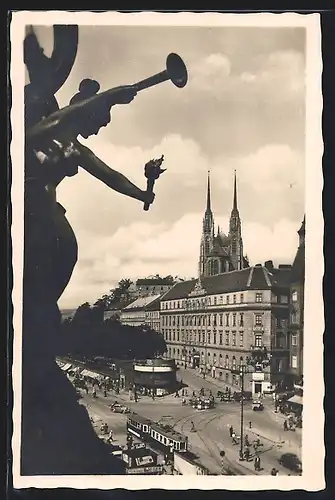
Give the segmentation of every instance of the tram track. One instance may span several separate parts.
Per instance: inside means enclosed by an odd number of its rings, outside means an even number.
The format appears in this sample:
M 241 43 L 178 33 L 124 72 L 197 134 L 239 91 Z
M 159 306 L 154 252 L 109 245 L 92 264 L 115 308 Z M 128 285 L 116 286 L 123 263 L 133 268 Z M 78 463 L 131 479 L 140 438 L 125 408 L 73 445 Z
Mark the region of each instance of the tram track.
M 231 475 L 231 472 L 234 472 L 234 475 L 244 475 L 236 466 L 236 465 L 225 456 L 225 462 L 228 466 L 222 466 L 222 460 L 219 458 L 221 449 L 214 440 L 208 436 L 210 440 L 210 444 L 203 436 L 205 429 L 209 427 L 213 422 L 221 418 L 230 414 L 234 414 L 234 412 L 226 413 L 224 415 L 220 414 L 216 414 L 208 419 L 208 415 L 199 414 L 199 412 L 182 418 L 175 422 L 175 424 L 180 423 L 183 419 L 183 422 L 180 426 L 182 432 L 183 432 L 186 424 L 193 420 L 193 419 L 197 421 L 197 427 L 195 431 L 196 435 L 201 441 L 206 450 L 207 450 L 210 457 L 219 467 L 221 472 L 223 469 L 226 473 L 226 475 Z M 206 418 L 195 418 L 198 417 L 205 417 Z

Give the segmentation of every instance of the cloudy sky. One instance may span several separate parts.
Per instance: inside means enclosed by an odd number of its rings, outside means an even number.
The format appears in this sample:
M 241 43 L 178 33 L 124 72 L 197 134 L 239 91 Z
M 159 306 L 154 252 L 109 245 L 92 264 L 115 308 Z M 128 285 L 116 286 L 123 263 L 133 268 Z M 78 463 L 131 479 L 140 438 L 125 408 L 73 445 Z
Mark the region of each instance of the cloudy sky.
M 59 303 L 62 308 L 75 307 L 85 301 L 93 302 L 123 277 L 136 278 L 158 273 L 164 275 L 196 276 L 202 220 L 205 204 L 207 170 L 211 170 L 212 188 L 212 205 L 216 222 L 226 231 L 232 203 L 233 171 L 237 170 L 239 203 L 245 251 L 253 265 L 272 258 L 277 263 L 291 263 L 297 247 L 297 230 L 304 215 L 305 55 L 305 28 L 193 27 L 84 26 L 79 28 L 79 47 L 76 61 L 69 78 L 57 95 L 60 106 L 67 105 L 83 78 L 97 78 L 103 91 L 117 85 L 134 83 L 164 69 L 166 56 L 172 51 L 180 54 L 188 67 L 189 81 L 185 89 L 179 89 L 167 82 L 139 93 L 131 104 L 112 108 L 112 123 L 95 137 L 83 142 L 109 165 L 122 173 L 143 189 L 146 185 L 143 170 L 146 161 L 164 154 L 166 171 L 155 185 L 156 200 L 148 212 L 143 211 L 142 203 L 114 192 L 82 170 L 75 177 L 66 179 L 58 189 L 58 198 L 67 210 L 67 216 L 77 236 L 79 247 L 79 259 L 70 283 Z M 47 28 L 38 28 L 39 36 L 45 40 L 46 51 L 50 50 Z

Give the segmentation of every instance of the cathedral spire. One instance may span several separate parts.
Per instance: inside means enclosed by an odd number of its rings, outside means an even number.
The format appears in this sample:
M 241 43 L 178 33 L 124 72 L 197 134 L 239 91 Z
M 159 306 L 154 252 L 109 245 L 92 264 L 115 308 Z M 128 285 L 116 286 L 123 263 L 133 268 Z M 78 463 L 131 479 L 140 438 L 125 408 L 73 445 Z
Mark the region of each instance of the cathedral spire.
M 237 185 L 236 174 L 236 170 L 234 170 L 234 187 L 233 204 L 233 209 L 237 210 Z
M 207 207 L 206 205 L 207 211 L 211 211 L 211 198 L 210 181 L 210 172 L 208 169 L 208 175 L 207 192 Z

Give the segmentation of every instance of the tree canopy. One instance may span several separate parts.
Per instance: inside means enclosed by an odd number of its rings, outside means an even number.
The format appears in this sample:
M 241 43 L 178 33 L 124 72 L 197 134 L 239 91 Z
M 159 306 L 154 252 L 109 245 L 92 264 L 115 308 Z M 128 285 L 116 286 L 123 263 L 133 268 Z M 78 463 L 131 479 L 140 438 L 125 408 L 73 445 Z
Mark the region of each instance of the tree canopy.
M 83 303 L 77 310 L 72 320 L 68 319 L 64 320 L 62 324 L 62 331 L 59 355 L 69 355 L 79 359 L 83 358 L 90 359 L 100 356 L 113 359 L 143 359 L 150 358 L 161 355 L 166 351 L 166 345 L 163 336 L 146 325 L 139 327 L 135 327 L 123 325 L 116 319 L 103 320 L 103 311 L 96 304 L 92 307 L 87 303 Z

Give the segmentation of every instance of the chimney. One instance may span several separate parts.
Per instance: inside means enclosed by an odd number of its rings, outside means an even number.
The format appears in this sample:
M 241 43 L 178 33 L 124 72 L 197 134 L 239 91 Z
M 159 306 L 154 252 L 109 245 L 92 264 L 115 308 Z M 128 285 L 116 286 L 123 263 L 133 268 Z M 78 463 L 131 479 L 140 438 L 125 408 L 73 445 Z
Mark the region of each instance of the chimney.
M 269 271 L 270 271 L 274 269 L 274 265 L 272 260 L 269 260 L 265 262 L 264 267 Z

